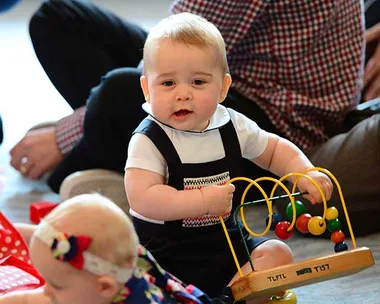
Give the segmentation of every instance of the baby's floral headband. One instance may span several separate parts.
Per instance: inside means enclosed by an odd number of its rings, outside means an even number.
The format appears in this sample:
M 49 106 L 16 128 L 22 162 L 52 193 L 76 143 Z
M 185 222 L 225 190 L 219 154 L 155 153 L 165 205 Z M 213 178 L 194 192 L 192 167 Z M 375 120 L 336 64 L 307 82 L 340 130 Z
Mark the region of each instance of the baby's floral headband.
M 119 282 L 124 283 L 128 281 L 132 275 L 133 271 L 133 267 L 127 268 L 123 268 L 101 258 L 87 251 L 92 241 L 92 237 L 77 235 L 78 236 L 72 235 L 58 231 L 45 221 L 41 221 L 34 234 L 37 238 L 50 247 L 53 257 L 57 259 L 68 263 L 72 266 L 79 270 L 84 269 L 95 275 L 108 275 L 114 278 Z

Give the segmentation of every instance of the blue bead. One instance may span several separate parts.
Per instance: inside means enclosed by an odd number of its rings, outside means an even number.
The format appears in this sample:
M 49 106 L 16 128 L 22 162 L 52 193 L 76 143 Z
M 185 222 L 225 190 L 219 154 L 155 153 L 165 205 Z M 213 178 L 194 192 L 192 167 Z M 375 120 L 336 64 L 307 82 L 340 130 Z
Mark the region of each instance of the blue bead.
M 344 242 L 339 243 L 335 244 L 334 249 L 334 250 L 336 253 L 344 251 L 347 251 L 348 249 L 348 247 L 346 243 Z
M 275 226 L 281 221 L 282 221 L 283 218 L 282 218 L 281 214 L 277 213 L 273 213 L 272 216 L 272 222 L 270 228 L 270 230 L 274 231 L 275 230 Z M 268 225 L 269 219 L 269 214 L 266 219 L 266 226 Z

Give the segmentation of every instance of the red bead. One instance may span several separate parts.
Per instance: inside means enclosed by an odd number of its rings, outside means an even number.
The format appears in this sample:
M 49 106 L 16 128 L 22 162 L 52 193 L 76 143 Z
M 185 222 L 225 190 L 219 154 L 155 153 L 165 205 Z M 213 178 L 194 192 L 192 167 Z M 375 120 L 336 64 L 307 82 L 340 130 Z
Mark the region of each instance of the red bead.
M 275 233 L 279 239 L 284 240 L 285 240 L 291 237 L 293 233 L 293 229 L 292 229 L 289 231 L 287 231 L 290 226 L 290 223 L 287 221 L 282 221 L 278 223 L 275 228 Z
M 345 238 L 345 237 L 344 233 L 340 230 L 336 230 L 338 231 L 334 231 L 331 235 L 331 239 L 335 244 L 344 242 Z
M 309 231 L 308 227 L 308 223 L 312 217 L 309 213 L 304 213 L 299 216 L 296 221 L 296 226 L 297 230 L 301 232 L 302 233 L 308 233 Z
M 39 202 L 35 202 L 30 205 L 30 219 L 32 223 L 38 224 L 42 218 L 46 216 L 52 210 L 59 204 L 45 201 L 41 201 Z

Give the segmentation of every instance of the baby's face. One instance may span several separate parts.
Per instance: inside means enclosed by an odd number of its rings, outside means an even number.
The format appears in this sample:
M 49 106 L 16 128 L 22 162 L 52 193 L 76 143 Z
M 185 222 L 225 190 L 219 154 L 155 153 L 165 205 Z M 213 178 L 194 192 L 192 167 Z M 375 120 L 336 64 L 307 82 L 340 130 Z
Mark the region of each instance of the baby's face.
M 71 303 L 73 304 L 104 303 L 99 295 L 97 291 L 96 276 L 83 270 L 78 270 L 74 268 L 66 262 L 60 261 L 53 258 L 49 247 L 37 239 L 34 239 L 30 246 L 30 255 L 33 264 L 44 278 L 46 280 L 46 284 L 44 290 L 45 295 L 51 299 L 52 303 L 57 304 L 66 304 Z
M 221 64 L 217 58 L 216 53 L 208 48 L 202 48 L 192 45 L 187 45 L 169 40 L 162 40 L 150 53 L 146 59 L 146 75 L 142 78 L 141 82 L 146 100 L 150 103 L 153 115 L 158 120 L 179 130 L 188 130 L 201 131 L 206 128 L 219 103 L 223 100 L 230 84 L 230 78 L 222 70 Z

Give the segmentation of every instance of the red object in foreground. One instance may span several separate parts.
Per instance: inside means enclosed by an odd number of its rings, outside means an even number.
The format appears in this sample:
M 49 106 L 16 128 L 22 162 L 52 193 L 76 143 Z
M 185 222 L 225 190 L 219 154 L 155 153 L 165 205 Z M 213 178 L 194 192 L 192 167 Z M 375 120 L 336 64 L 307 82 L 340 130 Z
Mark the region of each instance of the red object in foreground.
M 0 260 L 0 296 L 13 291 L 28 290 L 32 290 L 43 286 L 46 283 L 42 277 L 33 266 L 23 261 L 12 255 L 9 256 Z
M 309 213 L 303 213 L 297 218 L 296 223 L 296 227 L 298 231 L 305 234 L 309 232 L 308 225 L 308 223 L 312 217 Z
M 5 215 L 0 212 L 0 249 L 1 247 L 0 254 L 0 266 L 2 265 L 3 260 L 9 256 L 13 256 L 29 264 L 29 256 L 28 247 L 21 235 L 14 227 L 10 221 L 5 217 Z
M 35 268 L 30 264 L 28 248 L 20 233 L 16 230 L 10 221 L 0 212 L 0 292 L 0 296 L 9 292 L 23 290 L 35 289 L 44 285 L 44 281 Z
M 56 207 L 59 203 L 54 203 L 46 201 L 39 201 L 41 202 L 36 202 L 31 204 L 30 207 L 30 218 L 31 222 L 35 224 L 39 224 L 40 220 L 43 218 Z
M 285 240 L 291 237 L 293 233 L 294 230 L 292 229 L 289 231 L 286 230 L 290 227 L 290 223 L 287 221 L 282 221 L 278 223 L 275 228 L 275 233 L 279 239 L 284 240 Z

